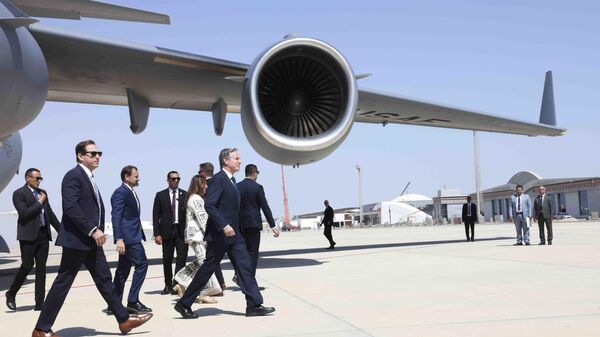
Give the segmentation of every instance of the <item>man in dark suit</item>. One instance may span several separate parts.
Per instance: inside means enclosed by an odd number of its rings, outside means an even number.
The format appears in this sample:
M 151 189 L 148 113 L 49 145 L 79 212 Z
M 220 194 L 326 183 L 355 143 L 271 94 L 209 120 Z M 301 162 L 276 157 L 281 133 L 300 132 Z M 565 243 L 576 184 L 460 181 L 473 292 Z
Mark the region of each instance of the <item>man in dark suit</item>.
M 325 208 L 324 212 L 324 216 L 320 224 L 320 225 L 324 225 L 324 235 L 328 240 L 330 245 L 327 249 L 334 249 L 336 244 L 333 240 L 332 234 L 332 230 L 334 217 L 334 213 L 333 209 L 329 204 L 328 200 L 324 201 Z
M 539 194 L 536 198 L 534 202 L 534 220 L 538 222 L 540 241 L 539 245 L 546 245 L 545 235 L 544 224 L 546 225 L 547 233 L 548 245 L 552 245 L 553 236 L 552 223 L 552 219 L 553 213 L 551 201 L 549 197 L 545 193 L 545 186 L 539 186 Z
M 233 174 L 239 171 L 241 162 L 239 154 L 235 148 L 227 148 L 220 151 L 219 160 L 222 170 L 213 176 L 207 190 L 205 198 L 205 207 L 209 216 L 205 236 L 207 243 L 207 249 L 206 258 L 182 297 L 176 304 L 174 308 L 184 318 L 198 318 L 197 314 L 191 311 L 191 306 L 220 263 L 225 253 L 235 261 L 240 287 L 246 298 L 247 305 L 246 310 L 246 316 L 263 316 L 274 312 L 275 308 L 262 306 L 263 300 L 254 276 L 250 267 L 250 260 L 244 240 L 240 234 L 240 196 Z
M 184 237 L 184 233 L 186 225 L 186 208 L 187 192 L 179 188 L 180 177 L 179 173 L 175 171 L 171 171 L 167 175 L 168 188 L 157 193 L 154 200 L 153 213 L 153 227 L 155 244 L 162 245 L 163 258 L 164 288 L 161 294 L 176 294 L 174 289 L 172 264 L 175 250 L 177 251 L 175 273 L 185 266 L 188 252 L 188 245 L 185 244 Z
M 13 193 L 13 203 L 18 215 L 17 237 L 20 245 L 22 263 L 9 289 L 6 293 L 6 305 L 11 310 L 16 311 L 16 304 L 15 297 L 35 263 L 36 267 L 35 286 L 35 305 L 34 310 L 40 311 L 44 302 L 45 293 L 46 265 L 49 248 L 49 242 L 52 238 L 50 225 L 58 231 L 60 224 L 49 203 L 46 191 L 39 188 L 40 183 L 43 179 L 39 170 L 35 168 L 29 168 L 25 174 L 26 184 Z
M 474 226 L 477 219 L 477 206 L 471 202 L 472 199 L 469 195 L 467 198 L 467 203 L 463 204 L 462 211 L 462 220 L 464 224 L 465 228 L 466 238 L 467 241 L 474 241 Z M 469 232 L 469 227 L 470 229 L 470 235 Z
M 246 178 L 237 184 L 240 195 L 240 223 L 242 232 L 250 258 L 252 272 L 254 277 L 256 273 L 262 226 L 262 218 L 260 213 L 261 209 L 270 227 L 273 231 L 273 236 L 278 237 L 280 233 L 278 228 L 276 228 L 272 213 L 266 199 L 263 186 L 256 182 L 259 172 L 256 165 L 250 164 L 245 167 L 245 172 Z
M 119 330 L 124 334 L 145 323 L 152 317 L 151 313 L 138 316 L 130 316 L 119 300 L 112 283 L 110 270 L 102 247 L 106 240 L 104 233 L 104 205 L 92 171 L 98 167 L 102 152 L 97 149 L 94 141 L 86 140 L 77 144 L 75 151 L 78 165 L 74 168 L 67 172 L 62 182 L 62 196 L 63 216 L 56 244 L 63 247 L 63 252 L 57 277 L 53 282 L 31 337 L 47 337 L 56 336 L 51 329 L 82 264 L 88 269 L 97 288 L 108 305 L 112 308 L 119 323 Z
M 137 314 L 151 312 L 153 311 L 139 301 L 139 293 L 145 279 L 148 267 L 148 262 L 142 242 L 146 240 L 142 227 L 140 216 L 141 211 L 139 199 L 134 189 L 139 185 L 139 172 L 135 166 L 129 165 L 123 168 L 120 175 L 122 183 L 114 192 L 111 198 L 113 234 L 119 257 L 118 266 L 115 272 L 114 283 L 116 292 L 120 300 L 122 300 L 125 283 L 130 273 L 131 265 L 135 266 L 133 278 L 128 297 L 127 309 L 129 313 Z

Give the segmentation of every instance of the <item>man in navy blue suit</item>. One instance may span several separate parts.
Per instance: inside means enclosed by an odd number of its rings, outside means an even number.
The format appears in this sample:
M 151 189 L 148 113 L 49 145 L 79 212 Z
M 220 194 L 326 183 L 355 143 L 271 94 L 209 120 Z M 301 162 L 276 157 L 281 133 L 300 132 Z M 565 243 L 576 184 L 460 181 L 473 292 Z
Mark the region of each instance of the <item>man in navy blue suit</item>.
M 233 174 L 239 171 L 241 162 L 237 149 L 233 148 L 222 149 L 219 155 L 219 162 L 222 170 L 213 176 L 207 190 L 205 198 L 205 208 L 209 216 L 205 236 L 207 243 L 207 249 L 206 258 L 182 297 L 173 308 L 186 319 L 199 317 L 191 309 L 192 304 L 217 268 L 225 253 L 235 261 L 240 288 L 245 295 L 247 304 L 246 311 L 246 316 L 263 316 L 274 312 L 275 308 L 262 306 L 263 300 L 250 266 L 250 259 L 243 238 L 240 234 L 240 195 Z
M 263 186 L 256 182 L 259 172 L 257 166 L 253 164 L 250 164 L 245 167 L 245 172 L 246 178 L 237 184 L 240 195 L 240 223 L 242 232 L 250 258 L 252 272 L 254 277 L 256 273 L 262 226 L 262 218 L 260 213 L 261 209 L 264 214 L 268 224 L 273 231 L 273 236 L 278 237 L 280 233 L 278 228 L 276 228 L 272 213 L 266 199 Z
M 125 283 L 130 273 L 131 265 L 135 266 L 133 278 L 128 297 L 127 309 L 129 313 L 137 314 L 151 312 L 153 311 L 139 301 L 139 293 L 145 279 L 148 267 L 148 262 L 142 242 L 146 240 L 140 218 L 140 202 L 134 187 L 139 186 L 139 172 L 136 166 L 128 165 L 123 168 L 120 175 L 122 183 L 114 192 L 111 198 L 113 234 L 119 257 L 118 266 L 115 272 L 114 283 L 116 292 L 120 300 L 122 300 Z
M 98 167 L 102 152 L 97 149 L 94 141 L 86 140 L 77 144 L 75 149 L 77 165 L 66 174 L 62 182 L 62 196 L 63 216 L 56 244 L 63 247 L 63 252 L 58 273 L 47 296 L 35 328 L 32 333 L 32 337 L 48 337 L 57 336 L 51 329 L 82 264 L 88 269 L 97 288 L 106 302 L 113 310 L 116 318 L 119 323 L 119 330 L 124 334 L 145 323 L 152 317 L 151 313 L 138 316 L 130 316 L 119 300 L 112 283 L 110 269 L 102 247 L 106 241 L 104 233 L 104 205 L 92 172 Z M 85 317 L 86 322 L 94 318 Z

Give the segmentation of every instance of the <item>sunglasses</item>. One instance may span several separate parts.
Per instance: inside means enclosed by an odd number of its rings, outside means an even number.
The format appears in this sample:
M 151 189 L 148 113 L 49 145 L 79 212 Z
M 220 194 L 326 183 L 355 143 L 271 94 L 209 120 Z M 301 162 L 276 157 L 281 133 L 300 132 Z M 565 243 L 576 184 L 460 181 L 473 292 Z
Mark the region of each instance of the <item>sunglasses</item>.
M 101 157 L 103 154 L 103 152 L 102 151 L 86 151 L 84 154 L 88 155 L 93 158 L 94 157 L 99 156 L 97 157 Z
M 29 177 L 35 179 L 36 181 L 41 182 L 43 179 L 43 177 Z
M 179 177 L 172 177 L 174 178 L 169 178 L 169 180 L 174 181 L 180 181 L 181 178 Z

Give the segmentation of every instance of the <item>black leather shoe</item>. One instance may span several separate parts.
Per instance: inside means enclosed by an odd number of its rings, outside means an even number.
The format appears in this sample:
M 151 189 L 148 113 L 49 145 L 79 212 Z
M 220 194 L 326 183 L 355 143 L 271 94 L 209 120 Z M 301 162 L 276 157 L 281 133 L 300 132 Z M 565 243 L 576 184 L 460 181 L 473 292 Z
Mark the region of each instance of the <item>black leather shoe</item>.
M 258 316 L 265 316 L 275 312 L 275 308 L 273 307 L 265 307 L 261 305 L 256 306 L 252 307 L 247 307 L 245 316 L 247 317 Z
M 260 291 L 263 291 L 267 288 L 260 286 L 258 287 Z
M 17 311 L 16 306 L 15 297 L 6 292 L 5 294 L 6 300 L 6 304 L 9 309 L 13 311 Z
M 515 246 L 524 245 L 520 242 L 516 243 L 512 245 Z
M 184 306 L 179 300 L 174 307 L 175 310 L 185 319 L 197 319 L 198 315 L 195 313 L 189 308 L 184 307 Z
M 537 245 L 545 245 L 545 242 L 541 242 Z
M 548 242 L 548 245 L 552 245 L 552 241 L 550 239 Z
M 238 278 L 236 274 L 235 273 L 232 279 L 232 282 L 238 286 L 239 286 Z
M 43 303 L 35 304 L 34 309 L 34 311 L 41 311 L 44 303 L 42 302 Z
M 152 312 L 152 309 L 149 308 L 145 306 L 145 305 L 138 301 L 138 302 L 133 303 L 129 302 L 126 307 L 127 311 L 131 314 L 143 314 Z
M 530 242 L 526 242 L 525 245 L 529 246 L 530 244 Z
M 334 249 L 335 248 L 334 245 L 332 245 L 326 248 L 327 249 Z
M 172 290 L 171 287 L 167 286 L 164 286 L 166 287 L 162 290 L 161 295 L 166 295 L 170 294 Z
M 110 316 L 114 315 L 114 314 L 110 306 L 109 306 L 105 309 L 105 313 Z

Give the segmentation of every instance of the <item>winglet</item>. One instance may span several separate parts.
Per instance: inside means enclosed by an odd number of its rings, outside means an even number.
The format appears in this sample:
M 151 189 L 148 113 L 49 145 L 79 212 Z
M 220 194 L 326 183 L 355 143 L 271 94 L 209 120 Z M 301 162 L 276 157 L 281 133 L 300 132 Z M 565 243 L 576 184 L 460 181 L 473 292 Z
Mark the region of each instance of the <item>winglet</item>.
M 546 74 L 542 101 L 539 122 L 541 124 L 556 126 L 556 117 L 554 99 L 553 87 L 552 72 L 547 70 Z

